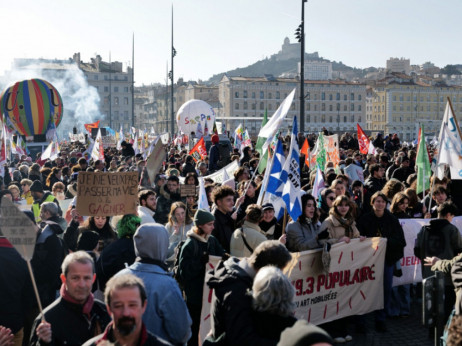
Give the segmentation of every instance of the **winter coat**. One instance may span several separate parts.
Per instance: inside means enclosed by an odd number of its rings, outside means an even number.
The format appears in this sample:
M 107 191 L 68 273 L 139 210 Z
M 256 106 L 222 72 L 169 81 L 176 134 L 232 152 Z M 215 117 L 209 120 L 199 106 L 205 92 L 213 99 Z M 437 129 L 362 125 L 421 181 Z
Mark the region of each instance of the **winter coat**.
M 135 156 L 135 152 L 133 148 L 132 144 L 128 143 L 125 144 L 126 147 L 121 149 L 122 156 L 127 157 Z
M 191 319 L 185 303 L 177 283 L 170 273 L 157 264 L 153 264 L 139 260 L 116 275 L 133 274 L 142 279 L 145 285 L 148 303 L 145 313 L 143 315 L 143 321 L 148 331 L 174 344 L 185 344 L 191 336 Z
M 317 241 L 317 236 L 320 230 L 320 224 L 318 221 L 316 224 L 297 221 L 293 221 L 288 224 L 286 231 L 287 237 L 286 245 L 287 249 L 291 252 L 297 252 L 319 248 L 322 245 Z
M 246 220 L 241 228 L 235 230 L 231 238 L 230 245 L 230 251 L 231 256 L 240 257 L 249 257 L 253 252 L 248 249 L 243 240 L 243 236 L 252 250 L 254 250 L 258 245 L 267 240 L 266 236 L 263 233 L 258 225 L 247 221 Z
M 360 236 L 359 230 L 358 230 L 354 221 L 350 226 L 353 233 L 352 235 L 347 235 L 346 232 L 345 227 L 343 227 L 337 217 L 333 216 L 334 215 L 329 215 L 324 221 L 321 225 L 320 229 L 320 233 L 326 230 L 329 234 L 327 242 L 331 244 L 335 244 L 341 238 L 345 236 L 352 238 L 359 238 Z
M 188 238 L 181 249 L 179 259 L 179 271 L 185 285 L 184 288 L 186 302 L 191 305 L 202 306 L 202 296 L 206 266 L 206 258 L 208 262 L 208 255 L 223 256 L 225 252 L 216 238 L 211 235 L 204 238 L 191 231 L 187 232 Z
M 220 154 L 218 146 L 218 145 L 212 145 L 209 152 L 209 165 L 208 170 L 212 173 L 220 169 L 218 163 L 220 160 Z
M 191 173 L 196 173 L 196 170 L 194 164 L 190 163 L 185 163 L 182 168 L 181 176 L 184 177 L 186 177 L 187 174 L 193 172 Z
M 219 242 L 225 251 L 226 253 L 230 253 L 230 245 L 231 237 L 235 229 L 235 222 L 228 213 L 226 214 L 222 213 L 217 207 L 212 213 L 215 217 L 214 228 L 212 234 Z
M 252 315 L 254 324 L 258 335 L 278 342 L 281 334 L 285 329 L 293 326 L 297 320 L 294 316 L 282 316 L 276 315 L 272 313 L 263 311 L 253 311 Z
M 364 214 L 357 222 L 357 227 L 361 235 L 368 237 L 380 237 L 387 238 L 387 247 L 385 257 L 385 261 L 388 266 L 392 265 L 404 256 L 404 247 L 407 245 L 404 237 L 404 233 L 398 219 L 385 209 L 383 217 L 377 217 L 374 212 Z
M 160 188 L 159 193 L 159 197 L 157 198 L 156 217 L 156 222 L 161 223 L 159 224 L 165 225 L 168 221 L 168 216 L 170 212 L 171 206 L 174 202 L 181 201 L 181 196 L 179 190 L 175 192 L 170 192 L 167 186 L 165 185 Z
M 281 237 L 282 233 L 282 224 L 278 223 L 276 218 L 272 218 L 274 219 L 270 222 L 261 221 L 259 224 L 261 230 L 264 234 L 268 240 L 277 240 Z
M 52 342 L 45 345 L 67 345 L 74 346 L 81 345 L 89 339 L 101 333 L 106 327 L 111 320 L 108 314 L 104 303 L 95 299 L 91 310 L 89 319 L 82 311 L 83 305 L 78 305 L 65 300 L 61 296 L 43 311 L 46 321 L 51 324 L 52 332 Z M 44 345 L 38 338 L 35 331 L 38 326 L 41 322 L 41 314 L 35 319 L 32 330 L 30 345 Z
M 154 218 L 155 212 L 148 208 L 143 206 L 139 206 L 137 207 L 138 213 L 138 215 L 141 219 L 141 224 L 156 222 Z
M 417 236 L 417 237 L 414 249 L 414 253 L 422 262 L 422 277 L 426 278 L 433 275 L 430 267 L 423 265 L 423 261 L 426 256 L 430 257 L 435 256 L 441 259 L 448 260 L 454 257 L 462 251 L 462 238 L 456 226 L 455 226 L 445 219 L 436 219 L 430 221 L 430 225 L 422 227 Z M 445 281 L 446 285 L 452 285 L 450 275 L 445 275 Z
M 213 291 L 211 314 L 213 319 L 212 324 L 212 333 L 211 340 L 223 339 L 222 345 L 276 345 L 277 341 L 265 338 L 259 335 L 253 321 L 252 296 L 247 293 L 252 287 L 254 277 L 256 273 L 248 264 L 247 259 L 240 260 L 236 258 L 232 257 L 225 261 L 220 261 L 217 267 L 208 272 L 206 281 L 208 285 Z

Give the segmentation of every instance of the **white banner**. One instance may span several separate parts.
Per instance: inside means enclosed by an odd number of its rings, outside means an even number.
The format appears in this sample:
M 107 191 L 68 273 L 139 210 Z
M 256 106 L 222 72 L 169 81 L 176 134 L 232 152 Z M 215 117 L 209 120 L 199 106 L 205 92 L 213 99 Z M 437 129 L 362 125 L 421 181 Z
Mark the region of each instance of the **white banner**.
M 321 324 L 352 315 L 360 315 L 383 308 L 383 273 L 386 244 L 386 238 L 369 238 L 361 242 L 357 239 L 353 239 L 349 244 L 343 243 L 334 244 L 330 252 L 331 258 L 329 274 L 324 273 L 321 258 L 322 250 L 313 250 L 292 254 L 292 260 L 284 271 L 295 288 L 295 302 L 296 306 L 295 315 L 296 319 L 303 319 L 314 324 Z M 200 335 L 202 341 L 210 330 L 212 291 L 204 282 Z M 210 255 L 210 261 L 207 265 L 207 269 L 214 269 L 221 258 Z
M 207 176 L 203 177 L 205 179 L 211 179 L 216 183 L 222 183 L 223 181 L 223 173 L 225 169 L 229 177 L 233 177 L 234 176 L 234 172 L 239 168 L 239 163 L 235 160 L 223 168 L 216 172 Z M 185 179 L 184 177 L 180 177 L 180 183 L 184 183 Z

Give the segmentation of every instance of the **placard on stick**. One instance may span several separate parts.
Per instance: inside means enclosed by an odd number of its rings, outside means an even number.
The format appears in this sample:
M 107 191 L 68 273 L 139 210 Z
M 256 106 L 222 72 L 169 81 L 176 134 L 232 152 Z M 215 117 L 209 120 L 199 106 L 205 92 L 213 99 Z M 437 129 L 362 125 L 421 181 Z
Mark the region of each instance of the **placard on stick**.
M 79 172 L 77 190 L 77 210 L 80 215 L 85 216 L 109 216 L 131 214 L 135 214 L 137 205 L 138 181 L 138 172 Z
M 181 197 L 196 196 L 197 194 L 197 189 L 195 185 L 183 184 L 181 185 L 180 186 L 180 193 Z
M 9 198 L 3 197 L 1 201 L 0 212 L 0 235 L 4 235 L 26 261 L 31 261 L 36 241 L 37 232 L 34 225 L 30 219 L 16 206 L 13 203 Z

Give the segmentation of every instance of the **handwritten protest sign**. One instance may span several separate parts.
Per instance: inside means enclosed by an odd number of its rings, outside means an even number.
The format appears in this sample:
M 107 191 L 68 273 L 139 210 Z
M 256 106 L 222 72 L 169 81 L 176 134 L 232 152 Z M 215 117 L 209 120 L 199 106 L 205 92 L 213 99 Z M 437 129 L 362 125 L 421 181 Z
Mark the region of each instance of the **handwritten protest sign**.
M 32 258 L 37 235 L 34 224 L 32 222 L 10 199 L 3 197 L 1 202 L 0 211 L 0 235 L 4 235 L 26 261 L 30 261 Z
M 316 324 L 321 324 L 348 316 L 366 313 L 383 308 L 383 272 L 386 247 L 386 238 L 369 238 L 361 242 L 357 239 L 353 239 L 349 244 L 343 243 L 334 244 L 330 252 L 331 258 L 329 274 L 323 271 L 321 256 L 321 250 L 306 251 L 292 254 L 292 260 L 284 270 L 284 272 L 295 287 L 295 317 Z M 204 283 L 200 333 L 202 341 L 210 330 L 211 306 L 213 291 Z M 215 268 L 221 258 L 211 255 L 206 270 Z
M 116 138 L 113 136 L 102 136 L 101 138 L 102 140 L 103 148 L 115 147 L 116 145 Z
M 109 216 L 131 214 L 136 214 L 138 186 L 138 172 L 120 172 L 114 173 L 92 172 L 80 172 L 78 176 L 77 197 L 77 210 L 80 215 L 87 216 Z
M 195 185 L 182 184 L 181 186 L 180 184 L 180 193 L 181 197 L 196 196 L 197 194 L 197 189 Z

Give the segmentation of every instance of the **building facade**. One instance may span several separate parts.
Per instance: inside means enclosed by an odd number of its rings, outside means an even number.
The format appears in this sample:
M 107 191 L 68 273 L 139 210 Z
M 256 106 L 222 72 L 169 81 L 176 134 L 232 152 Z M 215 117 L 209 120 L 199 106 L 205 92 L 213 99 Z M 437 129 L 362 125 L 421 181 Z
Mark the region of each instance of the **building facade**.
M 332 63 L 328 61 L 315 60 L 311 60 L 304 63 L 304 80 L 332 80 Z M 300 66 L 300 62 L 298 65 Z M 300 72 L 300 67 L 299 70 Z
M 386 61 L 386 67 L 389 72 L 393 72 L 402 73 L 409 75 L 411 71 L 410 60 L 411 59 L 399 58 L 391 58 Z

